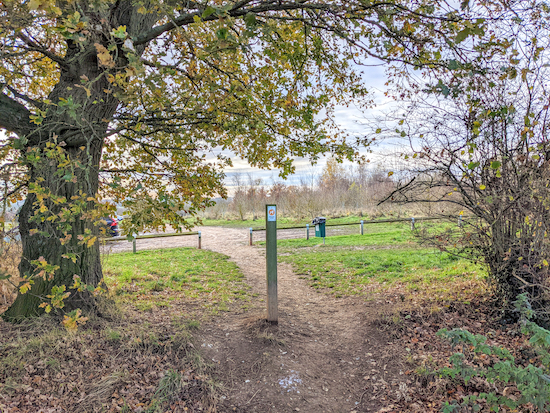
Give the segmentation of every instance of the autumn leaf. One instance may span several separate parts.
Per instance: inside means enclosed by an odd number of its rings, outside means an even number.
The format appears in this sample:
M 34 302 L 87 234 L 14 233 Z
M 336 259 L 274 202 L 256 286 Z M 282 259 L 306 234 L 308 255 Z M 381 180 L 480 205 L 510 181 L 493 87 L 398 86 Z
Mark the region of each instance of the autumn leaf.
M 115 63 L 111 55 L 107 49 L 102 45 L 98 43 L 95 43 L 94 45 L 97 51 L 97 54 L 98 60 L 101 66 L 103 66 L 107 68 L 113 68 L 115 67 Z

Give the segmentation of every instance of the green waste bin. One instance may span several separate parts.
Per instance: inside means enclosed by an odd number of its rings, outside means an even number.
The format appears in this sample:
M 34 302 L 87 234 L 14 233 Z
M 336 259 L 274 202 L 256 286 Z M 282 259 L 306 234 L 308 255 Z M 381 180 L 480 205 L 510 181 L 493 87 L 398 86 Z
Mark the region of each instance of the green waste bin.
M 326 223 L 326 218 L 324 217 L 316 217 L 312 222 L 315 226 L 315 237 L 323 237 L 323 239 L 326 235 L 325 225 Z

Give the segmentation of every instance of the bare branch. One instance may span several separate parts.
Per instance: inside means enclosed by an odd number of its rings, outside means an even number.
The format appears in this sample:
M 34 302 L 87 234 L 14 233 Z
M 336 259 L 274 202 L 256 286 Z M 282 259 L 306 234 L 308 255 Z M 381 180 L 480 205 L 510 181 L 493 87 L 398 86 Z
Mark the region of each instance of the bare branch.
M 377 205 L 378 206 L 385 202 L 396 194 L 402 191 L 408 187 L 415 181 L 416 177 L 413 177 L 406 185 L 399 187 L 390 193 L 387 197 L 380 201 Z

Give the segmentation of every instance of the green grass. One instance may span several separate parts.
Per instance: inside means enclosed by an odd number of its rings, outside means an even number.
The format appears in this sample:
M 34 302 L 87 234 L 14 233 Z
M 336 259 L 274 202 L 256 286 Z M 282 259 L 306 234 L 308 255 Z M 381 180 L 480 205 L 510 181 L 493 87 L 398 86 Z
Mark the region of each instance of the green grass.
M 320 238 L 285 240 L 278 241 L 279 261 L 291 263 L 296 273 L 307 279 L 312 287 L 319 289 L 328 289 L 336 295 L 368 294 L 373 291 L 380 291 L 390 289 L 400 289 L 405 293 L 421 292 L 445 297 L 458 284 L 468 283 L 472 285 L 480 284 L 485 277 L 485 272 L 482 267 L 462 258 L 432 249 L 420 247 L 407 224 L 374 224 L 365 229 L 364 235 L 352 235 L 328 237 L 324 246 Z
M 410 244 L 416 244 L 415 238 L 413 234 L 410 230 L 410 225 L 406 223 L 402 223 L 386 224 L 383 223 L 379 224 L 374 224 L 364 225 L 364 236 L 358 234 L 341 236 L 332 236 L 325 238 L 325 245 L 332 247 L 361 246 L 405 245 Z M 279 240 L 278 245 L 284 253 L 287 249 L 290 251 L 295 248 L 313 247 L 322 243 L 322 238 L 314 238 L 314 227 L 310 231 L 310 239 Z M 266 242 L 258 242 L 262 245 Z M 359 233 L 359 226 L 356 231 Z
M 213 313 L 228 310 L 228 305 L 239 300 L 248 300 L 249 287 L 245 283 L 242 274 L 234 263 L 228 261 L 228 257 L 218 253 L 190 248 L 174 248 L 157 250 L 141 251 L 136 254 L 130 253 L 111 254 L 104 264 L 105 281 L 119 302 L 131 302 L 139 311 L 150 311 L 155 307 L 170 307 L 175 299 L 182 298 L 199 303 L 199 307 L 211 309 Z

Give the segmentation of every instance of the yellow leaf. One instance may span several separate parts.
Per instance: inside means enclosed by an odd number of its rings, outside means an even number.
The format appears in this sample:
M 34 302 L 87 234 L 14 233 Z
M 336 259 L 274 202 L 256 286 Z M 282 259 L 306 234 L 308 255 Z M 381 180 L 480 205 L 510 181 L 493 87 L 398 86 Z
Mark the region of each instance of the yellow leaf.
M 62 323 L 64 326 L 68 331 L 76 331 L 77 329 L 77 324 L 75 319 L 71 317 L 69 317 L 65 315 L 63 320 Z
M 94 46 L 95 46 L 97 51 L 97 55 L 100 65 L 109 68 L 113 68 L 115 67 L 115 63 L 113 60 L 111 55 L 107 49 L 102 45 L 98 43 L 95 43 Z
M 81 311 L 82 310 L 78 309 L 69 314 L 64 316 L 64 320 L 62 322 L 66 329 L 70 331 L 76 331 L 78 327 L 78 324 L 83 324 L 89 319 L 86 317 L 81 317 Z
M 548 267 L 549 265 L 548 261 L 545 259 L 543 261 L 543 265 Z
M 34 10 L 39 10 L 37 9 L 41 6 L 42 2 L 41 0 L 30 0 L 28 4 L 29 9 Z
M 89 239 L 87 243 L 87 247 L 89 248 L 93 246 L 97 239 L 97 236 L 96 238 L 95 236 L 90 239 Z
M 45 312 L 48 313 L 50 313 L 52 309 L 51 305 L 48 304 L 44 302 L 39 305 L 40 308 L 45 308 Z
M 26 283 L 20 286 L 19 289 L 21 294 L 25 294 L 31 287 L 31 286 L 30 282 L 26 282 Z
M 390 172 L 392 171 L 388 172 L 388 177 L 392 176 L 394 173 L 395 172 Z
M 482 184 L 482 185 L 479 186 L 480 191 L 481 190 L 485 190 L 486 188 L 486 186 Z

